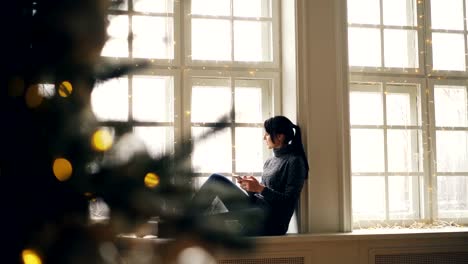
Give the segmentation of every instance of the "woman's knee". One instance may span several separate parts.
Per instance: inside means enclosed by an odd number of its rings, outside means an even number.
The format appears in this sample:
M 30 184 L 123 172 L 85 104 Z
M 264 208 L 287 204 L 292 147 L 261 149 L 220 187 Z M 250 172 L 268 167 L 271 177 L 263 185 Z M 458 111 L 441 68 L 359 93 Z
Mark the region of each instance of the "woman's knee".
M 210 175 L 208 179 L 210 181 L 220 181 L 224 182 L 229 181 L 225 176 L 219 174 L 213 173 L 215 174 Z

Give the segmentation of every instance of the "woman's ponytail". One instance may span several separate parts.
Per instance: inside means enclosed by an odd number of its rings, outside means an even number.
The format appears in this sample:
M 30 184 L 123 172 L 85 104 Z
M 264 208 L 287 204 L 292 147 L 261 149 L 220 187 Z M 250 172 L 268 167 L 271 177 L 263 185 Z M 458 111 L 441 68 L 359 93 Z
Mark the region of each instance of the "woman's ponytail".
M 299 126 L 292 124 L 292 128 L 294 128 L 295 132 L 295 134 L 293 140 L 292 139 L 291 144 L 295 150 L 298 155 L 302 157 L 303 160 L 307 170 L 308 172 L 309 168 L 308 161 L 306 155 L 302 141 L 301 132 L 301 130 Z

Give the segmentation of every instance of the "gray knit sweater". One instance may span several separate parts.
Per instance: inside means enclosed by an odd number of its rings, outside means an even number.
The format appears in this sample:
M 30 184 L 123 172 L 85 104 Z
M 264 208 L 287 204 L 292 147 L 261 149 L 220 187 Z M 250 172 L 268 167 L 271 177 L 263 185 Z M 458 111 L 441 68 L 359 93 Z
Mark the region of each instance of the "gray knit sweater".
M 264 235 L 282 235 L 286 233 L 288 228 L 289 222 L 294 212 L 305 180 L 307 176 L 307 170 L 303 159 L 292 150 L 290 145 L 279 149 L 274 149 L 274 156 L 267 160 L 264 165 L 262 177 L 262 184 L 266 186 L 260 194 L 260 198 L 267 205 L 268 211 L 265 223 Z

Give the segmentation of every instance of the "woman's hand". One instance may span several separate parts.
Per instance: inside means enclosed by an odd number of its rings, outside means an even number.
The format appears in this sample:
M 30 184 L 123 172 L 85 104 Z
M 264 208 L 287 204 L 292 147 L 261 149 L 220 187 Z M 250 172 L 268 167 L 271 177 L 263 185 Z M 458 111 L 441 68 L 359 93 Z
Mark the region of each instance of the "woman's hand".
M 241 188 L 249 192 L 254 192 L 258 193 L 262 192 L 265 187 L 261 184 L 258 181 L 255 177 L 251 176 L 243 176 L 242 178 L 238 178 L 237 181 L 240 184 Z

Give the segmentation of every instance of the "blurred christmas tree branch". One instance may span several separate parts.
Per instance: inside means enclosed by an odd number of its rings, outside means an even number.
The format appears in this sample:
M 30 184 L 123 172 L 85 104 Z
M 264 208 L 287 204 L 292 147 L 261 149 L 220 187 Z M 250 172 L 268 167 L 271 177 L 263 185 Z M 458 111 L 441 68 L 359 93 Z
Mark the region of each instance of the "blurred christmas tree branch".
M 208 244 L 235 247 L 249 247 L 237 232 L 225 228 L 223 219 L 216 216 L 206 216 L 190 207 L 190 199 L 193 193 L 192 180 L 193 173 L 189 164 L 193 141 L 182 142 L 176 146 L 175 152 L 158 158 L 153 158 L 128 134 L 113 136 L 100 126 L 91 109 L 90 96 L 96 82 L 118 77 L 147 66 L 146 65 L 106 64 L 101 61 L 100 53 L 107 38 L 107 11 L 111 5 L 118 5 L 123 1 L 94 0 L 21 0 L 11 2 L 2 21 L 5 47 L 2 65 L 2 139 L 1 158 L 2 200 L 4 204 L 2 221 L 8 246 L 1 251 L 6 253 L 2 263 L 20 263 L 36 258 L 43 261 L 30 263 L 121 263 L 120 254 L 114 243 L 118 234 L 135 231 L 152 217 L 158 216 L 175 241 L 184 239 Z M 99 224 L 91 224 L 89 220 L 89 202 L 101 197 L 110 207 L 109 221 Z M 201 140 L 220 130 L 221 126 L 202 136 Z M 151 252 L 152 257 L 167 255 L 167 252 Z M 129 125 L 122 122 L 123 130 Z

